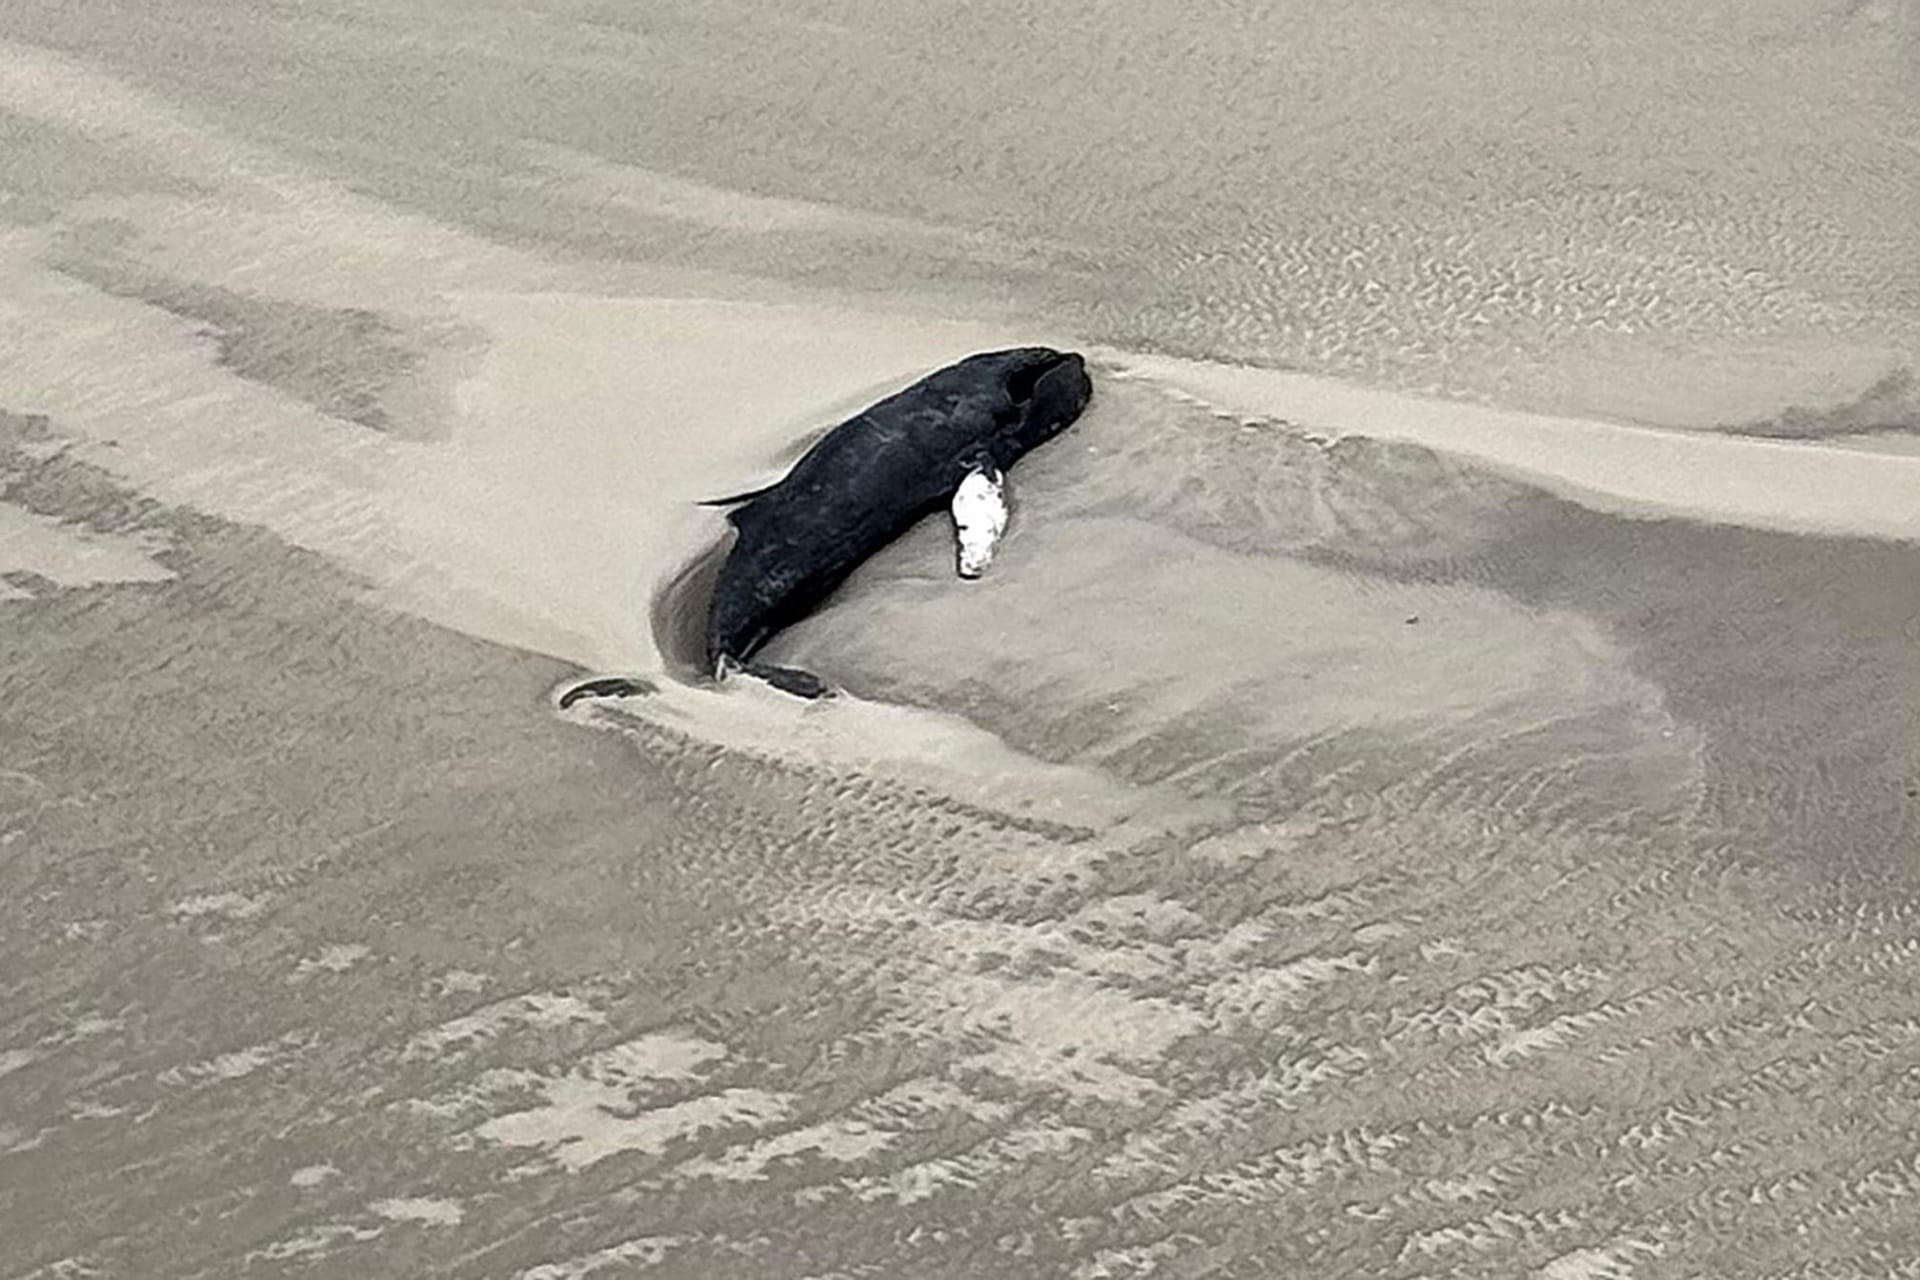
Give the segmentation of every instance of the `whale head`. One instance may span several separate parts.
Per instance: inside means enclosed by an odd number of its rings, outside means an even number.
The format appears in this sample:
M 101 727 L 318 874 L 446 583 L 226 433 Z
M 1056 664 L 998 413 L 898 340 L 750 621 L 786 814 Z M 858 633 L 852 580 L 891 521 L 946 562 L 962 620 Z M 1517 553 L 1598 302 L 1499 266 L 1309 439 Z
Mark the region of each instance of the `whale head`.
M 938 407 L 950 443 L 958 449 L 950 483 L 955 483 L 983 453 L 1000 471 L 1009 468 L 1025 454 L 1061 433 L 1076 420 L 1092 397 L 1092 384 L 1081 355 L 1043 347 L 1025 347 L 975 354 L 928 378 L 920 387 Z
M 1001 467 L 1011 465 L 1019 456 L 1060 434 L 1077 419 L 1091 398 L 1092 384 L 1081 355 L 1039 347 L 1008 350 L 987 357 L 998 360 L 1009 405 L 997 418 L 996 445 L 992 451 Z

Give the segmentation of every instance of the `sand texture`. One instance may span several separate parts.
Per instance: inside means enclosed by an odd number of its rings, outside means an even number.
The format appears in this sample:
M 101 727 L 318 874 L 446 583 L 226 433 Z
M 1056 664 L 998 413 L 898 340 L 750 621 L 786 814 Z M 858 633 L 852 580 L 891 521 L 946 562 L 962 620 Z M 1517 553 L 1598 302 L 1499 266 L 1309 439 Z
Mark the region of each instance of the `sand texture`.
M 1485 0 L 1422 6 L 450 4 L 440 0 L 250 7 L 86 0 L 0 9 L 0 1280 L 16 1277 L 1544 1277 L 1920 1277 L 1920 230 L 1916 9 L 1900 0 L 1527 11 Z M 1009 474 L 1013 521 L 985 578 L 958 582 L 944 515 L 916 527 L 766 651 L 844 691 L 818 704 L 697 671 L 702 598 L 726 524 L 698 500 L 770 482 L 834 421 L 967 351 L 1041 341 L 1086 351 L 1097 391 L 1085 418 Z M 559 689 L 608 672 L 635 676 L 642 695 L 556 710 Z

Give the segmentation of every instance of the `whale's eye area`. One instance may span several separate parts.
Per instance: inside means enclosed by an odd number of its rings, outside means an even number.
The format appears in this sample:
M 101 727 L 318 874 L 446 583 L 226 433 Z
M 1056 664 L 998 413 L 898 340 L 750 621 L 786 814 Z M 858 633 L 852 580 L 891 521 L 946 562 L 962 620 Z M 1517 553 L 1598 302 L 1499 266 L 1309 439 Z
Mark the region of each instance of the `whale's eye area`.
M 1021 367 L 1007 377 L 1007 388 L 1010 399 L 1017 405 L 1025 405 L 1033 399 L 1038 384 L 1055 366 L 1051 364 L 1036 364 Z

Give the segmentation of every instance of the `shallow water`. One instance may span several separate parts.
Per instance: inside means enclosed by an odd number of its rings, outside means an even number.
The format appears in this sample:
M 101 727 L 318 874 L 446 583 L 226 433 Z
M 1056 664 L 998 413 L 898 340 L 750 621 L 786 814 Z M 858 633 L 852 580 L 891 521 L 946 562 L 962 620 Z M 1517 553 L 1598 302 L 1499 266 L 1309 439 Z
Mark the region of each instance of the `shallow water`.
M 1914 5 L 1254 6 L 437 5 L 258 8 L 86 3 L 0 13 L 0 722 L 0 1275 L 1867 1276 L 1918 1274 L 1920 955 L 1920 558 L 1904 504 L 1920 302 Z M 722 530 L 690 502 L 777 475 L 811 432 L 951 355 L 1015 339 L 1099 345 L 1095 407 L 1010 475 L 1015 520 L 987 577 L 961 584 L 937 519 L 893 546 L 772 650 L 850 691 L 824 705 L 701 684 L 671 662 L 689 598 L 671 589 Z M 1165 358 L 1246 361 L 1560 414 L 1509 416 Z M 649 675 L 655 694 L 557 714 L 553 691 L 603 668 Z M 1747 438 L 1625 431 L 1581 413 Z

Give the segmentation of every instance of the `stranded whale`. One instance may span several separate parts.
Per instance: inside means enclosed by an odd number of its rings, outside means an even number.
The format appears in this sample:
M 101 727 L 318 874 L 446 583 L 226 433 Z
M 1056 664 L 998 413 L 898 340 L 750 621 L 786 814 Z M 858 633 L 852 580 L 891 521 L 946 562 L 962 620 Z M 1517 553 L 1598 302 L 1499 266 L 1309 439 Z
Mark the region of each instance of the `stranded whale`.
M 977 354 L 936 372 L 830 430 L 776 485 L 709 504 L 727 505 L 737 536 L 718 576 L 709 614 L 706 657 L 717 676 L 740 666 L 799 696 L 818 696 L 826 686 L 809 673 L 751 664 L 751 657 L 774 633 L 804 616 L 829 596 L 857 566 L 928 514 L 955 499 L 971 474 L 998 476 L 1031 450 L 1068 428 L 1086 406 L 1093 390 L 1081 355 L 1036 347 Z M 963 547 L 962 572 L 972 566 Z
M 813 445 L 779 484 L 711 503 L 725 506 L 738 536 L 720 571 L 707 620 L 707 663 L 718 677 L 739 665 L 789 693 L 816 698 L 827 686 L 806 672 L 750 664 L 756 648 L 819 605 L 865 560 L 931 512 L 953 500 L 970 474 L 1002 472 L 1070 426 L 1093 395 L 1086 364 L 1077 354 L 1042 347 L 1017 347 L 1011 351 L 988 351 L 943 368 L 842 423 Z
M 829 692 L 825 682 L 805 671 L 757 663 L 751 659 L 770 637 L 821 604 L 865 560 L 933 511 L 948 505 L 954 518 L 961 576 L 978 577 L 1006 525 L 1002 474 L 1029 451 L 1057 435 L 1078 419 L 1092 393 L 1082 356 L 1033 346 L 978 354 L 935 372 L 830 430 L 806 452 L 783 479 L 764 488 L 702 504 L 726 507 L 736 535 L 716 578 L 707 618 L 705 657 L 716 679 L 741 669 L 797 696 L 812 698 Z M 615 677 L 579 684 L 560 698 L 563 708 L 582 697 L 622 696 L 645 691 L 644 683 Z

